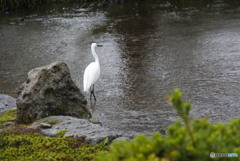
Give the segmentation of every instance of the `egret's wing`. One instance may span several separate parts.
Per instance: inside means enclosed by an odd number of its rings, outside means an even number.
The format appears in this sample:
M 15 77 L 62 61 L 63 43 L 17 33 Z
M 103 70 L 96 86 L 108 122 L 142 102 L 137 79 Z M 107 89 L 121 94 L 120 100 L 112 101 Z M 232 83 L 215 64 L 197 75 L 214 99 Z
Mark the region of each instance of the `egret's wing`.
M 98 63 L 94 62 L 93 62 L 89 64 L 86 68 L 84 72 L 84 82 L 83 80 L 84 91 L 86 92 L 90 90 L 91 85 L 95 84 L 95 83 L 99 77 L 100 75 L 100 67 Z

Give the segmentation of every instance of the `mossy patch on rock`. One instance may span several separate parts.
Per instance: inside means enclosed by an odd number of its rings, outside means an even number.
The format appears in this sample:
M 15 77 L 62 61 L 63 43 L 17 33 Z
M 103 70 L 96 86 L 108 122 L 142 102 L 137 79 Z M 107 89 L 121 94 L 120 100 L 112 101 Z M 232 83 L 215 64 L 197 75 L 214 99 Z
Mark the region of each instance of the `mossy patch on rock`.
M 6 111 L 0 115 L 0 128 L 5 128 L 5 124 L 8 123 L 17 121 L 16 120 L 16 109 L 13 109 Z
M 16 109 L 12 109 L 10 110 L 9 110 L 0 115 L 0 122 L 15 121 L 16 119 Z
M 51 125 L 54 125 L 60 123 L 62 121 L 56 120 L 50 120 L 49 121 L 45 121 L 43 122 Z
M 63 137 L 65 134 L 66 132 L 67 134 L 68 130 L 61 130 L 57 132 L 56 135 L 58 137 Z

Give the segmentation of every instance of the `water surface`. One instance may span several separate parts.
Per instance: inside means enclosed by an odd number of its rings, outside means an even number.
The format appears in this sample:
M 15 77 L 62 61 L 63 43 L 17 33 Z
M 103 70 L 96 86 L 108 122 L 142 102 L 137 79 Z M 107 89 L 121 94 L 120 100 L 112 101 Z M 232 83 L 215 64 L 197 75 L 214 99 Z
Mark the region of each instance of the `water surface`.
M 168 2 L 164 2 L 157 4 L 150 4 L 145 1 L 137 3 L 127 3 L 94 8 L 71 7 L 45 8 L 34 12 L 0 15 L 0 93 L 17 96 L 17 87 L 25 81 L 27 72 L 33 68 L 51 63 L 55 61 L 63 61 L 67 63 L 70 69 L 73 80 L 82 90 L 83 73 L 85 68 L 93 59 L 90 50 L 90 45 L 93 41 L 101 44 L 105 47 L 97 49 L 101 67 L 101 76 L 95 87 L 97 100 L 96 104 L 89 102 L 88 106 L 92 111 L 94 119 L 102 122 L 105 126 L 122 131 L 127 135 L 140 132 L 149 133 L 164 129 L 176 119 L 176 113 L 166 102 L 167 93 L 171 92 L 174 88 L 179 88 L 183 91 L 185 99 L 193 104 L 191 115 L 195 117 L 207 117 L 213 122 L 225 122 L 232 118 L 238 118 L 240 114 L 239 104 L 240 78 L 240 10 L 239 4 L 230 4 L 219 0 L 212 3 L 202 3 L 198 4 L 186 3 L 175 5 Z M 89 94 L 85 95 L 89 100 Z

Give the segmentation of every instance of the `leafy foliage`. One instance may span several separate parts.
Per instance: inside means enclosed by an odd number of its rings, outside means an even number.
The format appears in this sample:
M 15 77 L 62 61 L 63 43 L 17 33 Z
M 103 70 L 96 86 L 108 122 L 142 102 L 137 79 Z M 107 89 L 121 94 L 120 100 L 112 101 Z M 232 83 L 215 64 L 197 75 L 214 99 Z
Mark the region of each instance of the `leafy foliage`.
M 168 96 L 168 100 L 169 104 L 173 106 L 177 111 L 177 114 L 181 117 L 185 124 L 185 126 L 191 139 L 192 144 L 196 149 L 196 143 L 190 126 L 189 115 L 189 113 L 191 109 L 191 104 L 188 102 L 184 102 L 182 99 L 182 94 L 179 89 L 175 89 L 173 94 L 169 94 Z
M 168 127 L 167 131 L 166 136 L 163 136 L 159 133 L 154 133 L 151 138 L 144 135 L 137 136 L 131 141 L 124 141 L 114 142 L 110 147 L 109 153 L 103 152 L 96 158 L 96 161 L 166 161 L 189 161 L 232 160 L 240 160 L 240 157 L 234 158 L 222 158 L 220 157 L 210 158 L 210 152 L 221 153 L 235 153 L 240 154 L 240 119 L 231 120 L 226 124 L 214 124 L 209 123 L 207 119 L 198 119 L 190 120 L 189 116 L 189 112 L 191 108 L 191 104 L 183 101 L 181 92 L 176 88 L 173 93 L 169 94 L 168 101 L 177 111 L 178 114 L 184 122 L 184 126 L 180 121 L 177 121 L 172 125 Z

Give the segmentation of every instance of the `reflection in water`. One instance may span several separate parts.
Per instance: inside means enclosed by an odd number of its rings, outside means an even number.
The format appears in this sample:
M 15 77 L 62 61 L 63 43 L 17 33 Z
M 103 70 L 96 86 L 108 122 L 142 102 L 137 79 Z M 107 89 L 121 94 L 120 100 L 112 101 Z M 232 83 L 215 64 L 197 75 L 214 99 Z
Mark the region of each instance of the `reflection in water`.
M 90 110 L 93 111 L 97 110 L 95 109 L 96 103 L 96 101 L 91 101 L 89 102 L 90 106 Z
M 27 71 L 34 67 L 47 64 L 53 61 L 63 60 L 68 64 L 73 78 L 77 85 L 82 89 L 83 70 L 92 60 L 90 49 L 90 43 L 97 42 L 103 44 L 104 48 L 98 49 L 101 71 L 100 79 L 96 84 L 95 89 L 98 100 L 95 104 L 89 102 L 89 107 L 93 114 L 94 119 L 101 121 L 105 125 L 114 129 L 124 131 L 126 136 L 136 132 L 150 132 L 164 129 L 176 119 L 176 114 L 165 102 L 167 93 L 177 87 L 182 89 L 187 100 L 193 103 L 192 115 L 198 117 L 208 117 L 214 122 L 223 122 L 231 118 L 240 117 L 238 106 L 240 102 L 238 98 L 240 87 L 240 62 L 240 37 L 239 33 L 240 15 L 237 11 L 238 5 L 231 5 L 222 1 L 218 1 L 211 3 L 204 1 L 171 3 L 162 1 L 158 4 L 152 4 L 143 1 L 138 3 L 131 2 L 118 5 L 112 5 L 102 10 L 73 13 L 69 11 L 50 15 L 31 15 L 26 17 L 24 22 L 15 22 L 15 17 L 7 16 L 0 19 L 0 46 L 1 62 L 0 79 L 1 83 L 0 92 L 16 96 L 15 88 L 19 86 L 25 79 Z

